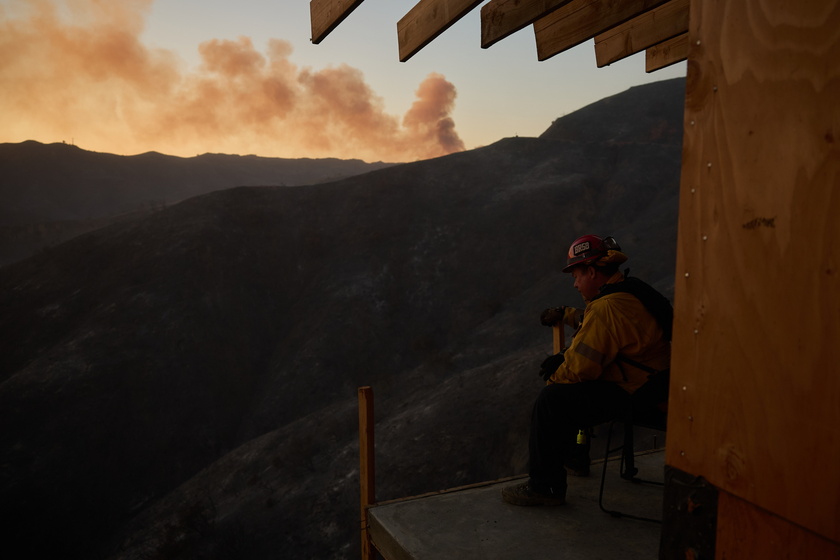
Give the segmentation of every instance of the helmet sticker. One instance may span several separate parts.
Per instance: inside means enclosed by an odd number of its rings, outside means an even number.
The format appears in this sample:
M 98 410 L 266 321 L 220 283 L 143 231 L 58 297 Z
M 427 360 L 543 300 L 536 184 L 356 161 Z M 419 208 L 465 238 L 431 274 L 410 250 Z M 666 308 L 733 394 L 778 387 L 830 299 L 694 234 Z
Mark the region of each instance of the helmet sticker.
M 575 245 L 573 251 L 574 257 L 586 251 L 590 250 L 590 242 L 586 241 Z

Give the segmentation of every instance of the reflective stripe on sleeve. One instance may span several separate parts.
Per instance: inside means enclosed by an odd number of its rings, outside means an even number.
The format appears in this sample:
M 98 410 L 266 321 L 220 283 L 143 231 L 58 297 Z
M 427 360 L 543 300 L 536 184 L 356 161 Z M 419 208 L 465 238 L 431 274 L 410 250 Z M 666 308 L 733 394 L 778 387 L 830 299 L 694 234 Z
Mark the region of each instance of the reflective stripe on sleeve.
M 586 358 L 595 362 L 602 366 L 606 356 L 602 353 L 583 342 L 579 342 L 576 346 L 575 351 L 579 354 Z

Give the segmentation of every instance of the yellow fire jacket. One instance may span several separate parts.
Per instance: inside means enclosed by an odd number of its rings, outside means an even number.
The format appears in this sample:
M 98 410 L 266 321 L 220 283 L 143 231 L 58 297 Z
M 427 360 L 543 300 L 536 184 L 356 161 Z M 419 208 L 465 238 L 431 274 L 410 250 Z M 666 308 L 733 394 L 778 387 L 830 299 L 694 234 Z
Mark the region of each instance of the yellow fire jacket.
M 550 378 L 548 383 L 574 383 L 590 380 L 603 380 L 615 382 L 631 394 L 647 381 L 649 373 L 626 362 L 615 360 L 620 355 L 656 370 L 668 369 L 670 362 L 670 343 L 665 340 L 661 329 L 654 318 L 636 297 L 628 293 L 619 292 L 606 295 L 587 303 L 579 329 L 565 353 L 565 360 Z M 607 283 L 614 283 L 623 280 L 622 273 L 616 273 Z M 574 312 L 568 308 L 563 322 L 570 323 Z

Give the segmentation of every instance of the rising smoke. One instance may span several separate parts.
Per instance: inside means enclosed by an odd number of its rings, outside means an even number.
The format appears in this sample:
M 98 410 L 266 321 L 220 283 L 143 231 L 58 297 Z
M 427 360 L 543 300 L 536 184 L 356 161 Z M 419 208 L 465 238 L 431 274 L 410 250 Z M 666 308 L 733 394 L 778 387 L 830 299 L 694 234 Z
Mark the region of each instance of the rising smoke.
M 0 7 L 0 109 L 4 141 L 38 140 L 51 141 L 76 139 L 84 148 L 128 154 L 152 150 L 184 156 L 207 152 L 244 153 L 285 157 L 334 157 L 401 162 L 435 157 L 465 149 L 450 115 L 456 96 L 455 87 L 440 74 L 430 74 L 416 89 L 416 101 L 402 119 L 384 112 L 382 100 L 368 87 L 360 70 L 344 65 L 317 70 L 297 67 L 291 60 L 292 44 L 278 39 L 270 40 L 265 53 L 257 51 L 249 38 L 206 41 L 200 45 L 201 67 L 187 71 L 172 52 L 143 46 L 140 37 L 153 0 L 10 0 Z

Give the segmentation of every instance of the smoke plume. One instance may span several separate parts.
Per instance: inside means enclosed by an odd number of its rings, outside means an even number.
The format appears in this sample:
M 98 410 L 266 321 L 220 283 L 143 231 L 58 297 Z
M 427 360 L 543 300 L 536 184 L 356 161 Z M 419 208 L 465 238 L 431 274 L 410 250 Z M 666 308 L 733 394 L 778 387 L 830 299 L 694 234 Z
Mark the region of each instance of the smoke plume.
M 188 156 L 206 152 L 245 153 L 283 157 L 333 157 L 400 162 L 436 157 L 465 149 L 450 115 L 455 103 L 456 88 L 440 74 L 430 74 L 416 89 L 416 102 L 402 118 L 385 113 L 382 99 L 371 90 L 360 71 L 347 65 L 316 70 L 298 67 L 291 61 L 292 44 L 272 38 L 264 54 L 256 49 L 249 38 L 207 41 L 199 45 L 201 67 L 184 71 L 183 64 L 171 51 L 148 48 L 139 40 L 153 0 L 9 0 L 0 9 L 0 111 L 2 141 L 40 140 L 45 141 L 74 140 L 85 148 L 126 154 L 151 151 Z

